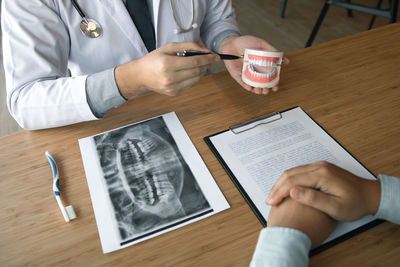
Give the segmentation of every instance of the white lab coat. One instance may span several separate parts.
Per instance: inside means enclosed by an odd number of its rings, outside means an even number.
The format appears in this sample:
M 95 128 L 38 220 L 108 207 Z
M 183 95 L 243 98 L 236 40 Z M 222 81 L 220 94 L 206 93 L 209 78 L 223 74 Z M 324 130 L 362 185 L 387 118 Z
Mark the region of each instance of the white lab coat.
M 103 35 L 92 40 L 80 33 L 79 24 L 82 19 L 69 0 L 7 0 L 2 2 L 3 53 L 7 92 L 7 102 L 10 113 L 24 129 L 37 129 L 62 126 L 83 121 L 96 119 L 87 103 L 85 86 L 87 75 L 109 69 L 145 55 L 147 50 L 122 0 L 92 0 L 88 1 L 78 0 L 79 5 L 88 18 L 92 18 L 99 22 L 103 28 Z M 201 26 L 187 33 L 175 35 L 174 31 L 177 27 L 167 0 L 153 0 L 153 12 L 157 47 L 173 42 L 193 41 L 197 42 L 201 39 L 209 48 L 215 36 L 225 30 L 237 30 L 236 24 L 230 0 L 195 0 L 195 22 Z M 175 1 L 177 19 L 183 27 L 189 27 L 191 20 L 191 0 Z M 71 71 L 72 77 L 66 77 L 67 69 Z

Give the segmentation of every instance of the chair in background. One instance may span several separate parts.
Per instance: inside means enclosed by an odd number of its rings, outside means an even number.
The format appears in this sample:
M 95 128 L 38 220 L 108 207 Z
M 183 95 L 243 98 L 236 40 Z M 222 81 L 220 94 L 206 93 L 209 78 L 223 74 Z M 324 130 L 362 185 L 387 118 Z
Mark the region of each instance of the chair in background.
M 285 14 L 286 7 L 287 3 L 287 0 L 282 0 L 281 2 L 280 17 L 283 18 L 284 18 Z
M 326 0 L 324 5 L 318 18 L 310 35 L 305 47 L 311 46 L 314 39 L 330 6 L 331 5 L 346 8 L 348 12 L 353 10 L 373 15 L 370 23 L 368 29 L 371 29 L 377 15 L 389 19 L 389 23 L 393 23 L 396 22 L 398 5 L 398 0 L 389 0 L 389 9 L 381 9 L 382 0 L 379 0 L 376 7 L 370 7 L 362 5 L 352 3 L 348 0 L 346 2 L 338 0 Z M 352 15 L 349 12 L 348 15 Z
M 285 12 L 287 4 L 287 0 L 282 0 L 281 2 L 280 17 L 283 18 L 285 17 Z M 348 10 L 348 16 L 351 17 L 352 17 L 352 10 L 348 9 L 347 12 Z M 350 2 L 350 0 L 345 1 L 348 2 Z M 380 2 L 383 0 L 379 0 Z

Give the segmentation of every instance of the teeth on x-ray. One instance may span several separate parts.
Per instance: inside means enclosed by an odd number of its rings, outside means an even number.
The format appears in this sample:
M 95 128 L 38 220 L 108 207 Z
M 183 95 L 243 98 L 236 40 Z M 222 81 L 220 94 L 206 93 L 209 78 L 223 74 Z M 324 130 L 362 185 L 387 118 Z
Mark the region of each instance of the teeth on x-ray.
M 155 165 L 154 161 L 149 161 L 146 155 L 152 152 L 155 147 L 150 140 L 144 139 L 144 141 L 128 139 L 124 147 L 120 148 L 121 160 L 121 164 L 124 171 L 127 182 L 133 194 L 138 201 L 151 205 L 157 204 L 161 199 L 165 200 L 168 199 L 170 194 L 175 194 L 175 189 L 169 180 L 168 175 L 162 173 L 157 174 L 158 171 Z

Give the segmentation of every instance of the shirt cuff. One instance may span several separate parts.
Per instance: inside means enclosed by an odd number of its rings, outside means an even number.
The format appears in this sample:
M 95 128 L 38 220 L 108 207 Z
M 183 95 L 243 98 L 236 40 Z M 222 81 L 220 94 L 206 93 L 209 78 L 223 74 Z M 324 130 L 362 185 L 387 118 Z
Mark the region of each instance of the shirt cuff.
M 238 31 L 232 30 L 227 30 L 220 33 L 213 39 L 212 44 L 211 50 L 216 53 L 218 53 L 218 49 L 221 42 L 221 41 L 227 37 L 232 36 L 240 36 L 240 34 Z
M 378 218 L 387 220 L 396 224 L 400 224 L 400 178 L 379 174 L 378 177 L 381 187 L 381 194 L 379 207 L 377 213 L 374 215 Z
M 114 68 L 97 73 L 92 74 L 87 77 L 86 84 L 86 88 L 87 100 L 91 110 L 97 118 L 102 118 L 109 110 L 113 108 L 118 107 L 127 102 L 127 101 L 120 93 L 115 80 L 114 75 Z
M 306 234 L 296 229 L 281 227 L 267 227 L 261 230 L 254 254 L 250 265 L 251 267 L 258 266 L 307 266 L 309 261 L 308 253 L 311 247 L 311 240 Z

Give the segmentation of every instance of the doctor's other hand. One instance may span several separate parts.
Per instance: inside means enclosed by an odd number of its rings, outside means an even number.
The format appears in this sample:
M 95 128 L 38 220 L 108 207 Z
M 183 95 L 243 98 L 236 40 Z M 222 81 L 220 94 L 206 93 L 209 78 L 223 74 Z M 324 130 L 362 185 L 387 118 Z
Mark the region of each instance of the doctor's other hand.
M 327 214 L 336 220 L 345 221 L 352 221 L 377 212 L 380 202 L 380 182 L 376 180 L 370 180 L 359 177 L 347 171 L 327 162 L 322 161 L 312 164 L 301 166 L 285 171 L 272 188 L 266 202 L 270 205 L 276 205 L 288 196 L 302 204 L 315 208 Z
M 228 54 L 239 55 L 243 55 L 246 48 L 251 49 L 267 51 L 279 51 L 271 45 L 266 41 L 262 39 L 252 36 L 230 36 L 224 39 L 223 39 L 219 47 L 219 53 Z M 275 92 L 278 90 L 278 86 L 274 86 L 273 88 L 258 88 L 253 87 L 243 82 L 241 77 L 242 75 L 243 59 L 238 60 L 225 60 L 224 62 L 226 67 L 233 79 L 235 79 L 242 87 L 251 92 L 258 94 L 263 94 L 265 95 L 269 93 L 271 89 Z M 289 60 L 284 56 L 284 64 L 289 64 Z
M 290 198 L 285 198 L 277 205 L 271 207 L 268 219 L 268 227 L 284 227 L 293 228 L 301 231 L 309 237 L 312 243 L 312 247 L 315 247 L 324 241 L 334 229 L 336 225 L 336 221 L 324 213 L 318 210 L 295 201 Z
M 212 54 L 188 57 L 180 57 L 176 56 L 177 52 L 185 50 L 198 50 L 208 52 L 212 52 L 205 48 L 194 42 L 183 42 L 181 43 L 170 43 L 159 48 L 153 51 L 139 59 L 128 62 L 115 68 L 115 79 L 120 92 L 125 98 L 129 99 L 142 92 L 151 90 L 158 93 L 173 96 L 177 95 L 185 90 L 190 88 L 199 81 L 201 77 L 205 75 L 206 71 L 212 63 L 219 61 L 219 56 Z

